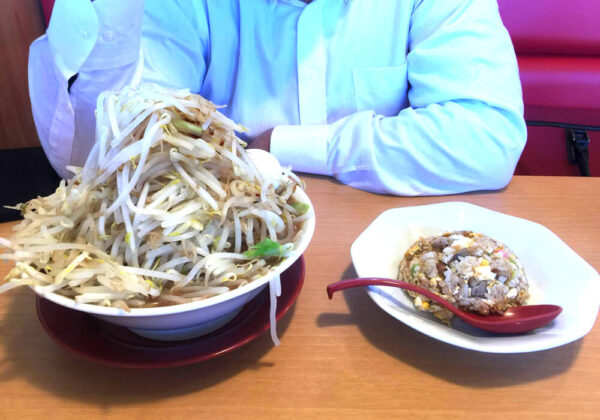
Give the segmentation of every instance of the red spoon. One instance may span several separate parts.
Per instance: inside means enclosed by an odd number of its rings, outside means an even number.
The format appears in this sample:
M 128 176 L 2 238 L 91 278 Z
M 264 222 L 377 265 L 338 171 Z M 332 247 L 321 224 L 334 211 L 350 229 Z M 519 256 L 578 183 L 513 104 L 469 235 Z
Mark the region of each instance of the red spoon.
M 421 294 L 431 299 L 450 311 L 467 323 L 481 329 L 495 333 L 514 334 L 527 332 L 542 327 L 557 317 L 563 309 L 556 305 L 529 305 L 510 308 L 502 315 L 492 315 L 484 316 L 461 310 L 441 297 L 426 289 L 402 281 L 383 278 L 354 278 L 337 282 L 327 286 L 327 292 L 330 300 L 334 292 L 350 288 L 373 285 L 397 287 Z

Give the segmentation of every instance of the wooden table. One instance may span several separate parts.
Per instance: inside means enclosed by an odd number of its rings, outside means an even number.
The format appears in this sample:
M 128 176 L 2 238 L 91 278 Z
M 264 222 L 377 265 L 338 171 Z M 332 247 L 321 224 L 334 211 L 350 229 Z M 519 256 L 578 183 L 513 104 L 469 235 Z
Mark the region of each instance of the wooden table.
M 469 351 L 439 342 L 401 324 L 378 308 L 362 290 L 350 290 L 329 302 L 324 289 L 328 283 L 355 275 L 349 253 L 350 244 L 375 217 L 388 208 L 460 200 L 534 221 L 549 227 L 598 271 L 600 264 L 600 178 L 516 177 L 504 191 L 441 197 L 406 198 L 377 195 L 355 190 L 324 178 L 306 176 L 307 190 L 316 207 L 317 229 L 306 255 L 307 272 L 303 290 L 295 306 L 278 325 L 282 346 L 273 348 L 268 332 L 242 348 L 212 360 L 185 367 L 154 370 L 132 370 L 108 367 L 82 359 L 61 348 L 46 335 L 36 318 L 33 293 L 28 290 L 14 290 L 0 297 L 0 418 L 85 418 L 101 416 L 117 418 L 343 418 L 347 419 L 382 418 L 600 418 L 600 327 L 597 321 L 594 328 L 585 338 L 555 349 L 535 353 L 499 355 Z M 0 236 L 6 236 L 11 224 L 0 225 Z M 10 265 L 0 265 L 0 275 L 4 276 Z

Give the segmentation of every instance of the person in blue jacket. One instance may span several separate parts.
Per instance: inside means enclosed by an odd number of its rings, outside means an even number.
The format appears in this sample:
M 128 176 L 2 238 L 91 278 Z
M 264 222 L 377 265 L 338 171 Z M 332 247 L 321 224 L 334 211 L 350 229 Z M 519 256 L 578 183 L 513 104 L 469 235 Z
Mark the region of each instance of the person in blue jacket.
M 376 192 L 402 195 L 447 194 L 504 187 L 510 180 L 526 140 L 521 87 L 514 49 L 500 18 L 496 0 L 162 0 L 57 0 L 47 34 L 32 43 L 28 68 L 33 115 L 44 150 L 58 173 L 68 177 L 65 165 L 82 165 L 94 141 L 96 98 L 101 91 L 147 81 L 180 88 L 187 88 L 226 108 L 221 111 L 250 129 L 245 138 L 251 146 L 270 150 L 282 164 L 298 171 L 332 176 L 353 187 Z

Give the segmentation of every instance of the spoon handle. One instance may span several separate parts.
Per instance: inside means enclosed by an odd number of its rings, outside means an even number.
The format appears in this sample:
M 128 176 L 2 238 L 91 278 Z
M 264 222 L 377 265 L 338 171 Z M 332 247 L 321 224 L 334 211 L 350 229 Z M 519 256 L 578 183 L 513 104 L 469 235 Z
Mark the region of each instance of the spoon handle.
M 460 310 L 439 296 L 428 290 L 412 284 L 399 280 L 395 280 L 383 278 L 374 278 L 366 277 L 364 278 L 356 278 L 348 279 L 333 283 L 327 286 L 327 292 L 330 300 L 332 297 L 334 292 L 351 288 L 368 286 L 372 285 L 396 287 L 408 290 L 423 295 L 439 304 L 457 315 L 461 316 L 464 314 Z

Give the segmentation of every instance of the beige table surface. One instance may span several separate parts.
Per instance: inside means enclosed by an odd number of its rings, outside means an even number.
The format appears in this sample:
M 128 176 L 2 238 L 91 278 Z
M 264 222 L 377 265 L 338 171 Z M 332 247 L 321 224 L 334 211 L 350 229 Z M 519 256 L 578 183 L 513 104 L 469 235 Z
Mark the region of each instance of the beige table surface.
M 464 201 L 541 223 L 551 229 L 598 271 L 600 267 L 600 178 L 516 177 L 503 191 L 440 197 L 407 198 L 376 195 L 348 188 L 328 178 L 306 177 L 307 190 L 316 208 L 317 230 L 306 254 L 306 275 L 304 287 L 294 307 L 277 326 L 283 344 L 275 349 L 267 333 L 245 346 L 221 357 L 184 367 L 153 370 L 135 370 L 109 367 L 85 360 L 58 346 L 44 331 L 36 318 L 34 293 L 25 289 L 12 291 L 0 297 L 0 418 L 187 418 L 406 418 L 415 419 L 438 418 L 600 418 L 600 328 L 598 321 L 587 337 L 562 347 L 535 353 L 499 355 L 469 351 L 439 342 L 403 325 L 377 307 L 363 290 L 350 290 L 329 302 L 325 292 L 326 284 L 355 275 L 348 248 L 366 226 L 385 209 L 447 201 Z M 7 236 L 12 224 L 0 224 L 0 236 Z M 0 276 L 4 276 L 11 265 L 1 264 Z

